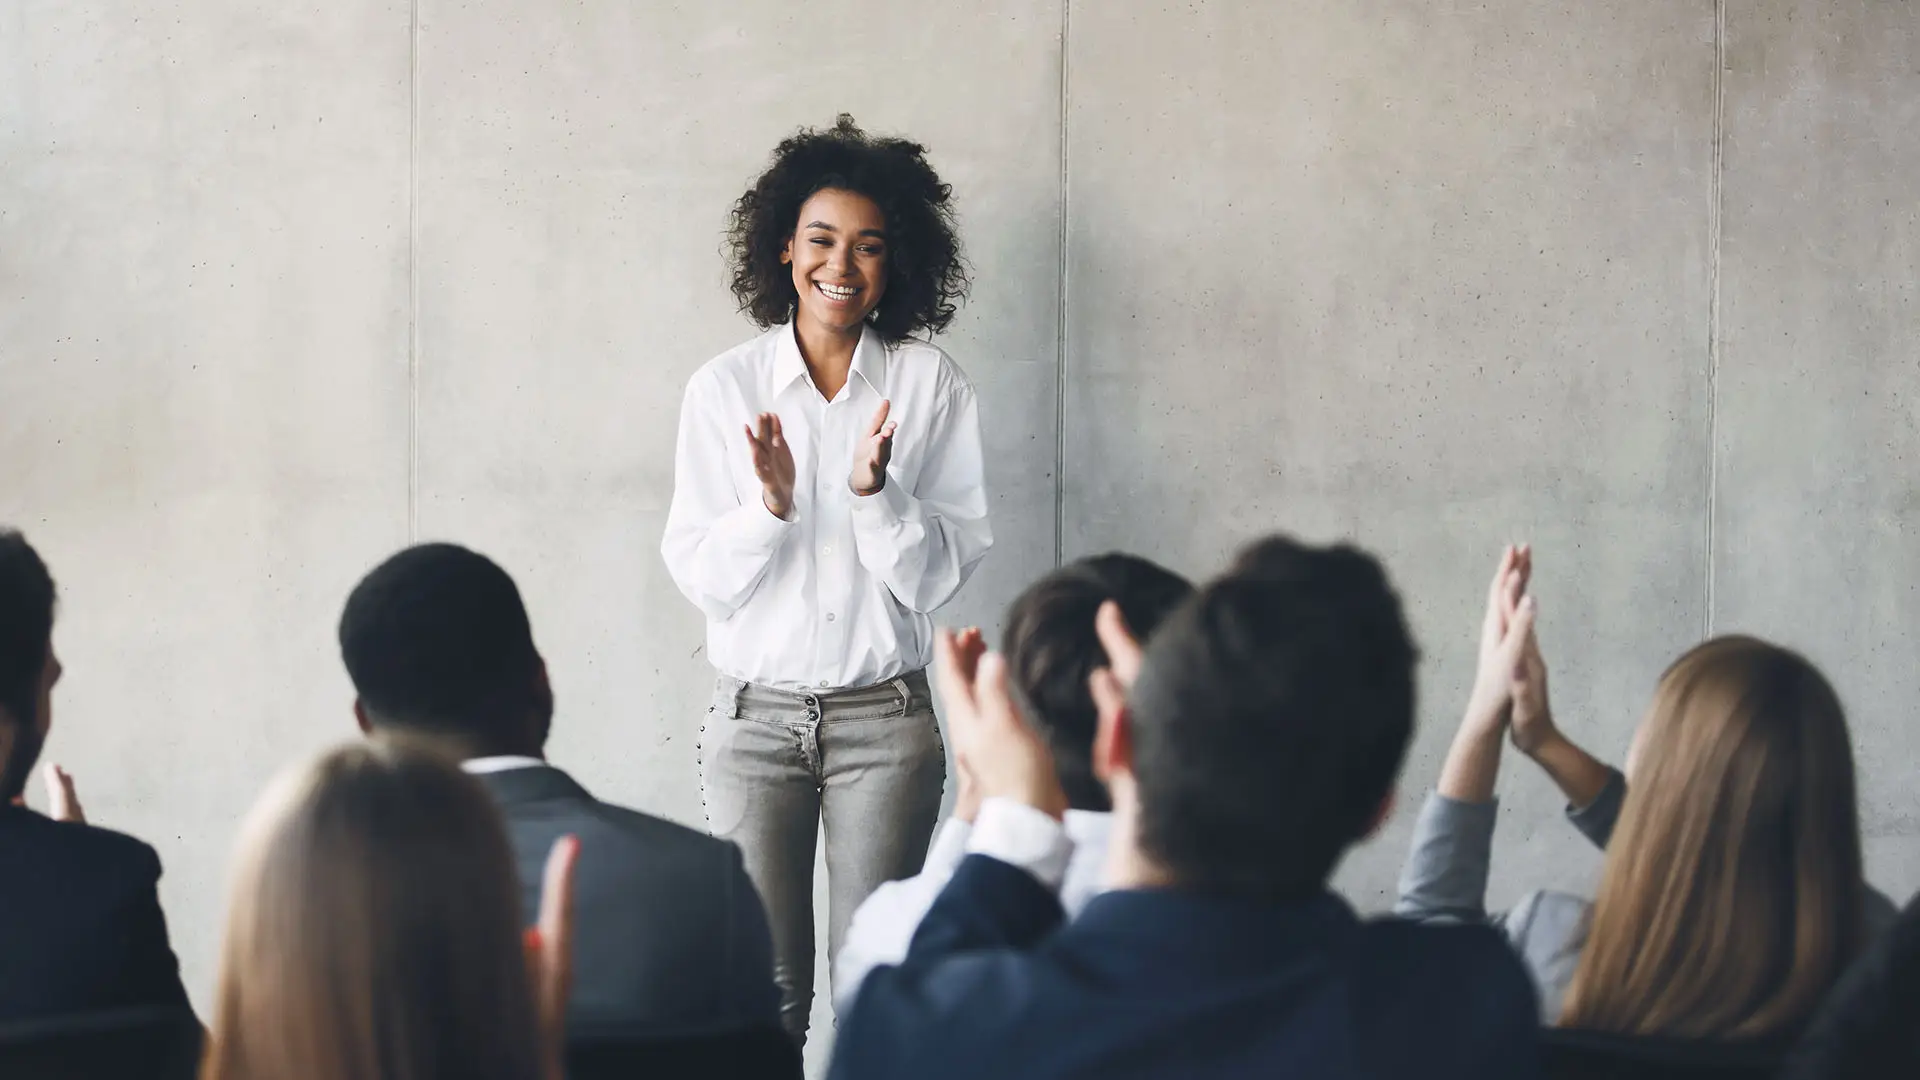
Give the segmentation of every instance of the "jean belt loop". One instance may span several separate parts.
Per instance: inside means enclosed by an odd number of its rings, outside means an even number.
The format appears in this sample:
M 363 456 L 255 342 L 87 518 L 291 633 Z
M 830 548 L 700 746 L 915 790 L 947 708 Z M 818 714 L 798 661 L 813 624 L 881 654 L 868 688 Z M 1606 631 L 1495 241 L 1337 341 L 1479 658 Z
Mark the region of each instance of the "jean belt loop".
M 911 691 L 903 678 L 895 678 L 890 685 L 899 694 L 901 714 L 906 716 L 911 710 Z
M 734 678 L 731 699 L 732 714 L 736 719 L 740 714 L 740 703 L 749 684 L 744 680 Z

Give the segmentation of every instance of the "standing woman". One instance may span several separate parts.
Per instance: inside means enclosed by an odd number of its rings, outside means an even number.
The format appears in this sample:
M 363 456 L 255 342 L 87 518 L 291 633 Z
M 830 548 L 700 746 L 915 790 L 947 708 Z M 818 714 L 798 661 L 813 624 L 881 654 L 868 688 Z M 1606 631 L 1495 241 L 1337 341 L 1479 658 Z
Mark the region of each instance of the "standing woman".
M 784 1026 L 804 1043 L 812 1001 L 814 958 L 812 880 L 818 823 L 825 820 L 830 951 L 834 956 L 854 909 L 879 883 L 912 874 L 927 851 L 944 783 L 944 755 L 925 677 L 933 640 L 930 614 L 953 596 L 991 545 L 974 387 L 942 349 L 916 337 L 945 329 L 968 286 L 949 191 L 913 141 L 868 136 L 843 114 L 831 130 L 802 130 L 779 144 L 771 165 L 733 207 L 729 233 L 733 289 L 742 311 L 766 331 L 704 365 L 688 383 L 680 419 L 674 493 L 662 548 L 678 588 L 708 617 L 708 656 L 720 676 L 700 741 L 703 797 L 710 831 L 738 843 L 770 917 Z

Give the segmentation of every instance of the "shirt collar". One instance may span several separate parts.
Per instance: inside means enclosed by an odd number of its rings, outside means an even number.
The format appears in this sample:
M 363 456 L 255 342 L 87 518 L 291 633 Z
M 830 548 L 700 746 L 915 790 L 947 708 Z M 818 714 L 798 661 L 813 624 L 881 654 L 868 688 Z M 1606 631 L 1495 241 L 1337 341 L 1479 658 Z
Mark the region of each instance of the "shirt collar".
M 496 755 L 468 759 L 461 764 L 461 768 L 466 772 L 473 775 L 482 775 L 517 769 L 543 767 L 547 763 L 537 758 L 521 755 Z
M 1071 809 L 1067 809 L 1063 821 L 1064 831 L 1076 847 L 1091 846 L 1104 849 L 1111 831 L 1112 813 Z
M 768 373 L 767 399 L 770 403 L 808 373 L 799 348 L 793 322 L 781 326 L 775 335 L 773 361 Z M 869 324 L 862 328 L 861 340 L 856 347 L 851 364 L 850 375 L 857 375 L 870 386 L 881 399 L 887 397 L 887 349 L 884 342 Z

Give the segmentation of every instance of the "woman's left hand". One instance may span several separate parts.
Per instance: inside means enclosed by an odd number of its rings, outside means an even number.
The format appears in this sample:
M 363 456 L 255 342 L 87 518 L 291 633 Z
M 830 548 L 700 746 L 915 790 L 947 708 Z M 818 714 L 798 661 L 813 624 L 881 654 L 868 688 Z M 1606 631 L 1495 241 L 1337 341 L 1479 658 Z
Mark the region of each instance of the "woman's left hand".
M 889 421 L 890 401 L 883 400 L 855 454 L 855 460 L 850 480 L 850 486 L 855 495 L 864 497 L 878 493 L 885 486 L 897 424 Z

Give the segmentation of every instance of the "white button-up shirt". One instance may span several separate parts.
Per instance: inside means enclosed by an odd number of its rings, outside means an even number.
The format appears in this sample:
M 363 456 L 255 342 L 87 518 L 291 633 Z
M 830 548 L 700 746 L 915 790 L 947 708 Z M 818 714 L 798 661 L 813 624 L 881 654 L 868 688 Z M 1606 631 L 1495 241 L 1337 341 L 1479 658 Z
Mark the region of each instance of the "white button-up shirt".
M 957 365 L 938 347 L 916 340 L 889 347 L 869 327 L 856 348 L 846 384 L 830 403 L 813 385 L 790 325 L 783 325 L 717 357 L 694 374 L 685 391 L 676 453 L 674 493 L 661 549 L 677 587 L 708 616 L 708 660 L 722 672 L 748 682 L 785 689 L 866 687 L 926 666 L 931 658 L 933 626 L 928 615 L 955 594 L 991 545 L 975 390 Z M 762 412 L 778 413 L 797 470 L 790 521 L 767 511 L 744 430 Z M 885 486 L 873 496 L 854 496 L 849 483 L 855 454 L 882 399 L 891 401 L 890 419 L 898 424 Z

